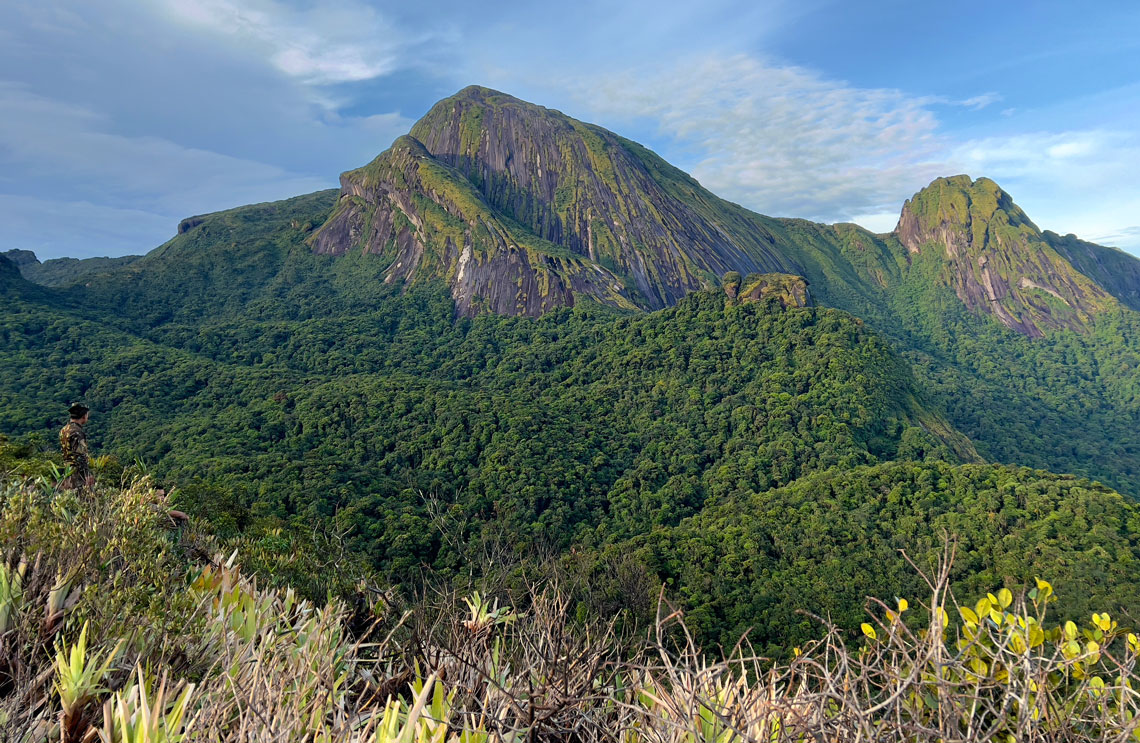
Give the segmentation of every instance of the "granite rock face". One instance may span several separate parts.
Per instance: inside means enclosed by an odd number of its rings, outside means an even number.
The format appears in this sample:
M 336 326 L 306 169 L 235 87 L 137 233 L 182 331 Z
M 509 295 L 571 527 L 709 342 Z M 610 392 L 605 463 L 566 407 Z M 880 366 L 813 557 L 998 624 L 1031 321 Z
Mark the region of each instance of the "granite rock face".
M 740 217 L 740 209 L 706 192 L 696 181 L 641 147 L 602 129 L 488 89 L 472 87 L 440 102 L 403 137 L 368 166 L 343 174 L 339 206 L 310 242 L 316 252 L 338 255 L 357 248 L 389 259 L 388 281 L 441 278 L 449 282 L 460 313 L 540 314 L 584 296 L 618 307 L 656 309 L 674 304 L 687 293 L 716 286 L 720 275 L 730 270 L 753 272 L 799 272 L 798 264 L 778 248 L 772 234 Z
M 911 255 L 939 250 L 945 263 L 940 277 L 970 309 L 990 314 L 1013 331 L 1039 338 L 1046 330 L 1060 328 L 1086 330 L 1094 315 L 1115 305 L 1113 297 L 1103 288 L 1083 274 L 1053 248 L 1038 229 L 1004 191 L 989 179 L 962 175 L 936 180 L 905 203 L 896 231 L 899 240 Z
M 186 218 L 181 220 L 177 228 L 177 234 L 184 234 L 204 223 L 207 215 L 199 215 Z
M 341 176 L 342 192 L 334 212 L 309 241 L 315 253 L 341 255 L 355 249 L 383 257 L 388 263 L 386 282 L 441 278 L 448 282 L 459 314 L 472 315 L 485 310 L 499 314 L 536 316 L 559 306 L 572 306 L 580 295 L 614 306 L 633 310 L 635 305 L 626 295 L 622 279 L 603 267 L 544 240 L 503 218 L 485 202 L 481 194 L 452 168 L 434 159 L 415 138 L 404 136 L 369 165 Z

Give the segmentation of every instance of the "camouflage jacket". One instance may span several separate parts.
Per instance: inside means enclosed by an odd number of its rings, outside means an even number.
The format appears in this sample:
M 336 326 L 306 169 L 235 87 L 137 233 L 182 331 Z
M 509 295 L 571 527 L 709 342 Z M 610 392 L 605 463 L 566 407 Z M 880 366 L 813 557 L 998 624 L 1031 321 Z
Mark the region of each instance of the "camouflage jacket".
M 84 482 L 91 473 L 88 454 L 86 434 L 82 425 L 74 421 L 69 421 L 60 432 L 60 444 L 63 456 L 64 462 L 71 467 L 73 479 L 77 482 Z

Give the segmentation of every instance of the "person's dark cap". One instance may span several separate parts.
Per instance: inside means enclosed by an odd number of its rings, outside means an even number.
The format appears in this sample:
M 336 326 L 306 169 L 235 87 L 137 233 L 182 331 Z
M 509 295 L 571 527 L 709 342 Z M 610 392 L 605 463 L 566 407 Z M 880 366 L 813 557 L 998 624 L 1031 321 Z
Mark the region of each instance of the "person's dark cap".
M 81 403 L 75 403 L 70 406 L 68 410 L 71 418 L 76 419 L 81 418 L 89 412 L 89 408 Z

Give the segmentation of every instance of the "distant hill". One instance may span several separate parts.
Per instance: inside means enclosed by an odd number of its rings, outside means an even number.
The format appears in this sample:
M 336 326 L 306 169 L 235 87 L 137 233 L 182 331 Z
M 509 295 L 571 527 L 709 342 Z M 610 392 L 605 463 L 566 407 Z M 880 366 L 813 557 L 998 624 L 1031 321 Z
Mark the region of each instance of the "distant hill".
M 25 250 L 11 250 L 2 254 L 16 264 L 22 275 L 30 281 L 44 286 L 55 287 L 63 287 L 82 282 L 93 275 L 128 265 L 141 257 L 136 255 L 116 257 L 98 257 L 82 259 L 66 258 L 50 259 L 40 263 L 34 252 Z

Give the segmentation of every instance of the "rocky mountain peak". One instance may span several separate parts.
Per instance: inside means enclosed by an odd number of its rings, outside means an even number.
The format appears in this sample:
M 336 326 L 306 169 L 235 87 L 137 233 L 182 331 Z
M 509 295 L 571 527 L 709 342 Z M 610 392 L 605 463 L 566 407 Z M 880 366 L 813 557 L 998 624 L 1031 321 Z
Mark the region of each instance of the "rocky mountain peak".
M 11 249 L 0 254 L 3 257 L 7 259 L 19 268 L 30 265 L 39 265 L 40 261 L 33 251 L 21 249 Z
M 692 179 L 647 150 L 608 131 L 490 89 L 473 86 L 437 103 L 410 131 L 366 167 L 343 174 L 339 207 L 311 241 L 314 251 L 336 255 L 357 248 L 391 258 L 388 280 L 444 279 L 448 281 L 462 313 L 486 309 L 507 314 L 539 314 L 552 307 L 574 303 L 576 294 L 617 306 L 656 309 L 672 305 L 689 292 L 714 287 L 725 271 L 799 273 L 802 269 L 775 245 L 774 237 L 758 224 L 745 224 L 739 214 Z M 487 269 L 486 284 L 461 290 L 458 284 L 469 279 L 472 265 Z M 549 273 L 533 282 L 523 275 L 537 270 Z M 439 209 L 439 219 L 426 215 Z
M 1079 272 L 1047 242 L 1038 228 L 995 182 L 987 178 L 972 179 L 965 174 L 935 180 L 905 203 L 895 233 L 912 257 L 932 251 L 944 261 L 940 276 L 969 308 L 990 314 L 1011 329 L 1036 338 L 1051 328 L 1084 329 L 1098 312 L 1115 304 L 1113 299 L 1105 290 Z

